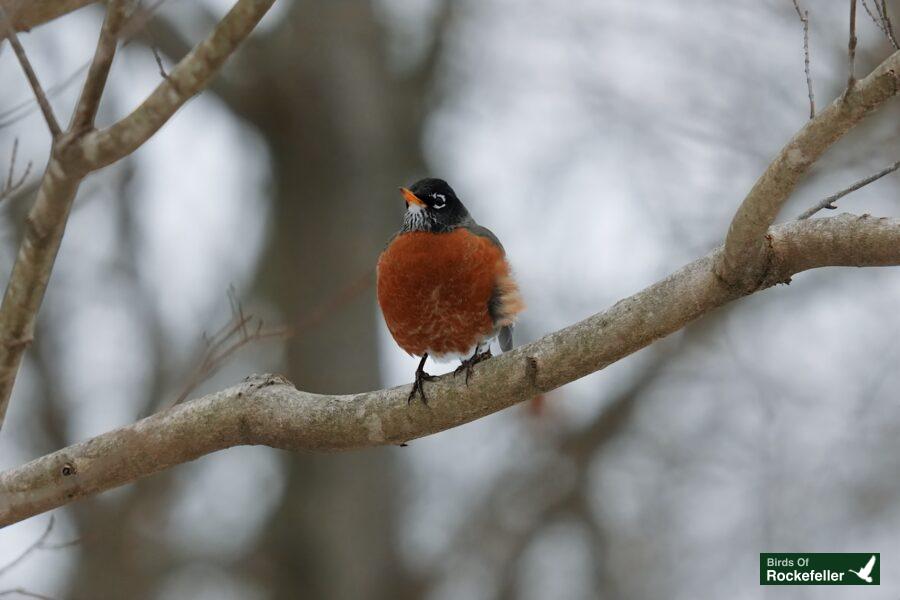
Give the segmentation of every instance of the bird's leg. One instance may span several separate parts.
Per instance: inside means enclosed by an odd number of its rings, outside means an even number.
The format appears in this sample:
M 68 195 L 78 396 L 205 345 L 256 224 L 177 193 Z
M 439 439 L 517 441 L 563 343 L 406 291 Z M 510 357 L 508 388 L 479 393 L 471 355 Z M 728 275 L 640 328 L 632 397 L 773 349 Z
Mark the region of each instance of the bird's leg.
M 424 353 L 415 373 L 415 378 L 412 389 L 408 397 L 408 404 L 410 404 L 415 397 L 417 393 L 421 396 L 422 402 L 427 405 L 427 399 L 424 392 L 423 383 L 425 381 L 431 381 L 437 379 L 437 377 L 429 374 L 424 371 L 424 365 L 428 357 L 427 353 Z
M 482 345 L 477 345 L 473 354 L 470 358 L 463 360 L 458 368 L 454 372 L 454 376 L 465 370 L 466 375 L 465 380 L 466 385 L 467 385 L 472 372 L 475 365 L 493 356 L 492 355 L 489 344 L 484 351 L 481 351 Z

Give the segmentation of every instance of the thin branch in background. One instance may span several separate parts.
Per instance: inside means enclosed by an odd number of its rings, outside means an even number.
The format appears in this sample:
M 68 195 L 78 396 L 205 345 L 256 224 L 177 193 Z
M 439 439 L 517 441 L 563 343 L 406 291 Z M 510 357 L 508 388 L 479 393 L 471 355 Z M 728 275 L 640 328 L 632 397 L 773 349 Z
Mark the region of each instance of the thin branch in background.
M 141 6 L 141 1 L 139 0 L 138 4 L 125 32 L 129 42 L 142 32 L 146 34 L 148 39 L 148 45 L 153 55 L 160 74 L 162 78 L 168 80 L 169 76 L 163 65 L 158 46 L 150 26 L 150 23 L 158 10 L 164 4 L 166 0 L 157 0 L 146 9 Z
M 849 38 L 848 43 L 848 78 L 846 90 L 844 94 L 845 99 L 856 83 L 855 72 L 855 59 L 857 43 L 856 28 L 856 24 L 857 0 L 850 0 Z
M 12 596 L 15 595 L 38 600 L 58 600 L 56 598 L 30 591 L 24 588 L 19 587 L 0 591 L 0 597 Z
M 265 328 L 263 320 L 244 313 L 242 305 L 237 299 L 235 290 L 231 287 L 228 294 L 232 315 L 231 320 L 210 337 L 203 335 L 206 348 L 199 363 L 192 373 L 176 400 L 165 408 L 184 402 L 194 390 L 218 371 L 234 353 L 249 344 L 268 339 L 283 338 L 291 334 L 287 327 Z
M 6 181 L 0 189 L 0 201 L 4 200 L 20 189 L 24 184 L 32 169 L 32 161 L 28 162 L 24 171 L 20 177 L 16 179 L 14 174 L 18 148 L 18 138 L 14 138 L 13 145 Z
M 176 400 L 164 408 L 184 402 L 195 389 L 219 370 L 235 352 L 249 344 L 264 340 L 280 338 L 284 339 L 313 328 L 371 287 L 374 279 L 370 270 L 350 282 L 335 293 L 298 318 L 293 326 L 285 326 L 268 329 L 264 327 L 263 321 L 245 313 L 233 287 L 229 289 L 228 295 L 232 316 L 229 322 L 211 336 L 203 334 L 203 340 L 207 349 Z
M 900 160 L 892 165 L 874 174 L 855 183 L 849 187 L 834 194 L 824 199 L 809 209 L 798 215 L 797 220 L 803 220 L 809 218 L 822 209 L 834 210 L 838 208 L 833 203 L 845 196 L 887 175 L 900 169 Z
M 5 574 L 26 559 L 30 555 L 37 550 L 42 549 L 44 543 L 52 531 L 55 524 L 54 516 L 50 515 L 46 528 L 38 538 L 14 559 L 1 567 L 0 568 L 0 576 Z
M 6 36 L 31 86 L 46 121 L 51 134 L 54 139 L 61 135 L 61 130 L 44 91 L 40 84 L 29 60 L 19 40 L 15 29 L 2 4 L 0 4 L 0 18 L 7 32 Z
M 877 3 L 878 0 L 874 0 L 876 3 L 876 11 L 878 11 L 878 17 L 869 6 L 867 0 L 860 0 L 860 1 L 868 15 L 875 24 L 890 41 L 890 36 L 887 31 L 883 22 L 880 15 L 880 9 Z
M 157 65 L 160 76 L 164 79 L 168 80 L 169 76 L 166 70 L 165 70 L 159 50 L 155 42 L 151 38 L 151 42 L 150 47 Z
M 900 49 L 900 45 L 895 35 L 892 23 L 888 12 L 886 0 L 882 0 L 880 7 L 880 13 L 885 33 L 895 49 Z
M 163 64 L 158 45 L 149 22 L 148 22 L 144 29 L 148 37 L 149 45 L 151 51 L 153 55 L 158 68 L 159 73 L 162 78 L 168 80 L 169 76 Z
M 809 34 L 809 26 L 808 11 L 801 10 L 798 0 L 793 0 L 794 6 L 803 26 L 804 40 L 804 56 L 805 72 L 810 109 L 810 119 L 815 118 L 815 100 L 810 71 Z

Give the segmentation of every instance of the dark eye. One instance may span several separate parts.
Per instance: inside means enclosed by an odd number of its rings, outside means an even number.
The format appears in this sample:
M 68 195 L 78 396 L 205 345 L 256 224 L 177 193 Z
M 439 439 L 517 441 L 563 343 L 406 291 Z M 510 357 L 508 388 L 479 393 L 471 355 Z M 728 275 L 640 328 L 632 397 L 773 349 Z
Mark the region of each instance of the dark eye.
M 433 208 L 438 209 L 442 209 L 446 204 L 446 199 L 444 195 L 439 193 L 435 193 L 430 195 L 434 201 Z

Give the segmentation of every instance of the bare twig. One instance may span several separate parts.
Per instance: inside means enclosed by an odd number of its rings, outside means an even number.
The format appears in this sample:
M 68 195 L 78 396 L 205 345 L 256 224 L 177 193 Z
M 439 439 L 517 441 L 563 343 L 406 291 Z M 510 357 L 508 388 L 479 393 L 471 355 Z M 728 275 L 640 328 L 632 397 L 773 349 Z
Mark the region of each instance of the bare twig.
M 119 33 L 125 20 L 125 0 L 110 0 L 107 7 L 107 11 L 101 29 L 94 56 L 70 125 L 70 131 L 79 132 L 93 127 L 96 116 L 117 46 Z
M 880 8 L 878 7 L 877 0 L 873 0 L 876 4 L 876 9 L 879 13 L 878 17 L 869 6 L 867 0 L 860 0 L 865 10 L 875 24 L 890 41 L 889 35 L 880 16 Z
M 168 408 L 187 399 L 194 390 L 218 371 L 234 353 L 249 344 L 269 339 L 283 338 L 290 335 L 290 329 L 285 327 L 265 328 L 262 320 L 244 313 L 242 305 L 237 298 L 235 290 L 231 288 L 228 294 L 232 312 L 230 321 L 210 337 L 204 336 L 206 348 L 199 362 L 186 382 L 181 392 L 175 401 L 162 408 Z
M 895 49 L 900 49 L 900 45 L 894 33 L 893 25 L 888 12 L 886 0 L 881 1 L 880 9 L 881 17 L 885 33 Z M 877 0 L 875 0 L 876 4 Z
M 22 562 L 30 555 L 37 550 L 42 548 L 44 543 L 52 531 L 55 523 L 54 515 L 50 515 L 46 528 L 38 538 L 15 558 L 0 568 L 0 576 L 5 574 Z
M 149 41 L 149 46 L 156 62 L 160 74 L 163 79 L 168 79 L 168 74 L 163 65 L 161 57 L 150 24 L 151 21 L 160 7 L 167 1 L 165 0 L 157 0 L 148 7 L 143 9 L 139 0 L 138 5 L 135 9 L 129 22 L 123 30 L 122 35 L 127 39 L 122 45 L 127 45 L 141 32 L 146 33 Z
M 804 55 L 805 75 L 807 85 L 810 110 L 810 119 L 815 118 L 815 100 L 810 71 L 809 34 L 809 26 L 808 11 L 801 10 L 798 0 L 793 0 L 794 7 L 801 21 L 803 27 Z
M 264 329 L 262 320 L 244 313 L 242 305 L 237 299 L 235 289 L 230 287 L 228 295 L 232 313 L 232 319 L 211 336 L 203 335 L 206 348 L 200 360 L 176 400 L 163 408 L 180 403 L 187 399 L 199 385 L 206 381 L 222 367 L 233 354 L 248 344 L 271 339 L 284 339 L 297 335 L 314 327 L 372 286 L 374 277 L 370 270 L 338 290 L 335 294 L 321 302 L 299 318 L 292 326 L 282 326 Z
M 149 21 L 145 23 L 143 30 L 147 35 L 150 49 L 157 65 L 159 73 L 162 78 L 167 80 L 169 77 L 168 73 L 164 67 L 156 39 Z
M 16 179 L 14 174 L 18 148 L 18 138 L 14 138 L 13 145 L 6 181 L 0 189 L 0 201 L 4 200 L 20 189 L 24 184 L 32 169 L 32 161 L 28 162 L 24 171 L 20 177 Z
M 156 62 L 160 76 L 164 79 L 168 79 L 169 76 L 166 70 L 165 70 L 159 50 L 155 42 L 151 38 L 150 48 Z
M 833 203 L 841 198 L 891 173 L 900 169 L 900 160 L 892 165 L 870 176 L 858 181 L 849 187 L 834 194 L 824 199 L 798 216 L 798 220 L 808 219 L 816 213 L 824 209 L 833 210 L 838 208 Z
M 848 45 L 848 78 L 847 87 L 844 96 L 845 99 L 849 94 L 856 82 L 855 73 L 855 59 L 857 43 L 856 28 L 856 24 L 857 0 L 850 0 L 849 36 Z
M 6 31 L 6 36 L 31 86 L 52 136 L 55 140 L 61 133 L 61 130 L 50 105 L 24 49 L 19 41 L 17 33 L 2 4 L 0 4 L 0 18 Z
M 21 587 L 18 587 L 0 591 L 0 597 L 3 597 L 16 595 L 37 600 L 58 600 L 58 599 L 31 591 Z

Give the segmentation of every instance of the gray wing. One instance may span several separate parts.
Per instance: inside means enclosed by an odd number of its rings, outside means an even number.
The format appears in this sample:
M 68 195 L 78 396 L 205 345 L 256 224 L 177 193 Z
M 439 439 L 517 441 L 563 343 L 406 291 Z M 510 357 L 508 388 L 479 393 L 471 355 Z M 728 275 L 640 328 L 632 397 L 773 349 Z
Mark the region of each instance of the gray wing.
M 502 244 L 494 233 L 487 228 L 477 224 L 474 220 L 462 226 L 475 235 L 487 238 L 499 248 L 505 256 L 505 250 Z M 504 352 L 510 351 L 513 347 L 513 328 L 511 324 L 500 328 L 498 339 L 501 350 Z M 496 321 L 498 305 L 496 294 L 489 299 L 488 308 L 492 318 Z
M 461 226 L 474 234 L 488 239 L 500 248 L 501 252 L 505 255 L 505 249 L 495 234 L 487 228 L 477 224 L 473 221 Z

